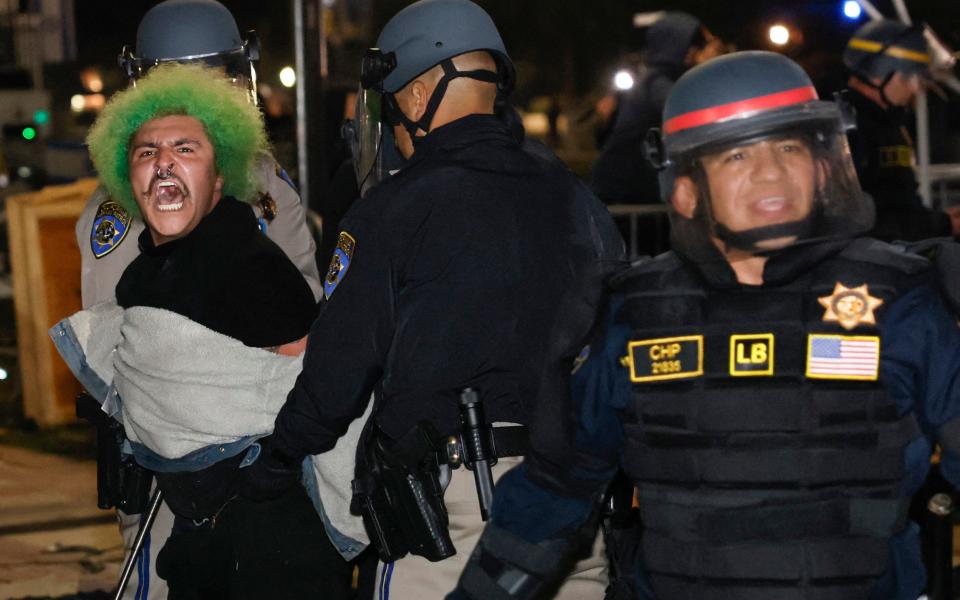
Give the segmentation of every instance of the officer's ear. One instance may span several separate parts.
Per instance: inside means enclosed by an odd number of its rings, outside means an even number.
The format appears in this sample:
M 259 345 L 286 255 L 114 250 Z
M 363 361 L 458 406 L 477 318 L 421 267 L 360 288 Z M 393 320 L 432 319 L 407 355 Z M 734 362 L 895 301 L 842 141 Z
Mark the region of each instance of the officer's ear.
M 417 122 L 420 120 L 426 111 L 430 96 L 427 83 L 423 80 L 419 78 L 411 82 L 409 90 L 411 102 L 410 103 L 410 110 L 412 111 L 411 120 Z
M 699 200 L 699 191 L 697 186 L 689 176 L 680 176 L 675 179 L 673 187 L 673 193 L 671 197 L 671 203 L 676 213 L 685 218 L 692 219 L 696 210 L 697 204 Z

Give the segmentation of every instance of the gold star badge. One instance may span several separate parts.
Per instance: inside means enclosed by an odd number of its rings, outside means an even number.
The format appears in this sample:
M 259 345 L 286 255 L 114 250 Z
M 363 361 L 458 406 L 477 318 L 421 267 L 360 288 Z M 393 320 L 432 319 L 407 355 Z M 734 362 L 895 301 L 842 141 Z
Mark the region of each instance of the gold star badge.
M 823 318 L 823 322 L 838 322 L 844 329 L 851 330 L 861 324 L 876 325 L 874 310 L 883 304 L 883 300 L 870 296 L 867 284 L 852 288 L 849 288 L 837 281 L 832 295 L 818 298 L 819 303 L 826 309 Z

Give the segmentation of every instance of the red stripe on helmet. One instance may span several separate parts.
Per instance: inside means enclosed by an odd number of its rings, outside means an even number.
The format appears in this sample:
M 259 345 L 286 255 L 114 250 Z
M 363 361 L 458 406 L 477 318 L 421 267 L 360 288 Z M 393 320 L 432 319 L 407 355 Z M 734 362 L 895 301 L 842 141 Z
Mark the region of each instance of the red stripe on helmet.
M 667 121 L 664 125 L 664 133 L 671 134 L 687 129 L 719 122 L 731 118 L 759 111 L 782 107 L 818 99 L 817 93 L 814 87 L 808 86 L 734 102 L 694 111 L 679 115 Z

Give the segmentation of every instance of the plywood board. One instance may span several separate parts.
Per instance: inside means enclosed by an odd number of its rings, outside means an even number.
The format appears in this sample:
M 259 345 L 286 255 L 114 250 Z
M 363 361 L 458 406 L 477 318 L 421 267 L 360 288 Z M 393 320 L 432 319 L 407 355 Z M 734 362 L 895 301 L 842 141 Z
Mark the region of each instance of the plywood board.
M 96 179 L 85 179 L 73 184 L 45 188 L 37 192 L 8 197 L 6 206 L 9 234 L 19 357 L 24 391 L 24 413 L 41 425 L 55 425 L 75 420 L 74 400 L 81 388 L 58 355 L 46 332 L 57 321 L 81 309 L 80 284 L 80 254 L 76 244 L 74 226 L 86 201 L 96 187 Z

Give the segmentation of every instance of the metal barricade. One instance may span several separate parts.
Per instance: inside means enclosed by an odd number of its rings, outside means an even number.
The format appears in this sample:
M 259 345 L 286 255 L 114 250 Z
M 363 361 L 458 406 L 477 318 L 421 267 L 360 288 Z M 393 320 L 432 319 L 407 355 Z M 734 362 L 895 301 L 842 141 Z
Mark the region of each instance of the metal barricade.
M 624 237 L 627 247 L 628 255 L 631 261 L 643 255 L 657 255 L 669 249 L 669 224 L 667 207 L 662 204 L 621 204 L 608 206 L 609 211 Z

